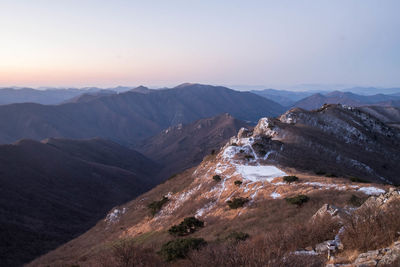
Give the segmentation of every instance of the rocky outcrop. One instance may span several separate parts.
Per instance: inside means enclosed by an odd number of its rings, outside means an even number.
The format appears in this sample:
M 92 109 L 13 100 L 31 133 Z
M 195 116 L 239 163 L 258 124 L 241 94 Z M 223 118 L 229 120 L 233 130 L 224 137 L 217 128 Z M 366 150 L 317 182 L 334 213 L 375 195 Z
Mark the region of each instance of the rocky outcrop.
M 365 206 L 371 206 L 384 207 L 393 201 L 397 199 L 400 199 L 400 192 L 394 188 L 390 188 L 388 192 L 384 194 L 382 194 L 378 196 L 373 196 L 367 199 L 367 201 L 362 205 Z
M 239 145 L 250 144 L 257 155 L 250 155 L 260 159 L 262 164 L 269 164 L 315 172 L 331 173 L 338 176 L 342 175 L 365 178 L 374 181 L 384 181 L 388 183 L 396 183 L 400 180 L 398 176 L 400 156 L 397 149 L 400 145 L 400 131 L 387 126 L 376 118 L 355 108 L 338 105 L 324 105 L 321 109 L 314 111 L 307 111 L 297 108 L 289 110 L 278 118 L 261 118 L 252 131 L 244 129 L 240 130 L 238 135 L 231 139 L 230 145 Z
M 391 247 L 384 248 L 377 250 L 369 251 L 365 253 L 360 254 L 354 262 L 353 265 L 357 267 L 376 267 L 393 266 L 397 266 L 394 264 L 400 264 L 400 241 L 396 241 Z
M 396 266 L 400 266 L 400 239 L 388 247 L 369 251 L 359 254 L 355 261 L 350 264 L 342 264 L 338 263 L 334 264 L 328 264 L 327 267 L 345 266 L 354 267 L 377 267 Z M 381 209 L 385 209 L 390 202 L 400 199 L 400 191 L 395 188 L 390 188 L 388 192 L 385 193 L 378 196 L 372 196 L 369 198 L 367 200 L 359 209 L 372 206 L 377 207 Z M 322 215 L 327 214 L 337 214 L 337 210 L 331 207 L 326 203 L 313 217 Z M 332 240 L 329 240 L 316 245 L 315 251 L 320 254 L 328 252 L 329 245 Z M 339 244 L 341 244 L 339 237 L 341 232 L 344 228 L 342 227 L 335 239 L 339 239 Z M 342 245 L 342 249 L 344 249 Z
M 328 215 L 335 218 L 341 219 L 341 214 L 343 214 L 344 210 L 340 208 L 333 205 L 328 204 L 324 204 L 312 217 L 311 220 L 314 220 L 318 218 L 318 217 L 322 217 Z

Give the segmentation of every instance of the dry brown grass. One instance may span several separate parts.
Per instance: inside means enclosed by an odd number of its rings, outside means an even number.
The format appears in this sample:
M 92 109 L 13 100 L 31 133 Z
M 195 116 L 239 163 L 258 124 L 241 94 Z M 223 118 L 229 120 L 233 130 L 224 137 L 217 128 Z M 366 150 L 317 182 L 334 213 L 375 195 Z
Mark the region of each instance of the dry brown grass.
M 140 196 L 136 199 L 124 205 L 127 209 L 135 212 L 130 212 L 123 216 L 118 224 L 106 226 L 104 220 L 99 221 L 97 225 L 84 234 L 51 252 L 31 262 L 28 266 L 68 266 L 76 264 L 82 266 L 98 266 L 96 255 L 107 254 L 114 241 L 120 238 L 121 232 L 125 232 L 130 226 L 135 224 L 144 218 L 151 215 L 147 207 L 152 201 L 160 199 L 169 192 L 179 192 L 188 186 L 193 180 L 192 174 L 194 167 L 157 186 L 150 191 Z M 157 238 L 150 237 L 143 242 L 147 247 L 151 247 L 154 242 L 161 235 L 160 241 L 163 242 L 169 240 L 168 233 L 157 233 Z
M 210 244 L 209 248 L 227 245 L 226 238 L 228 234 L 235 231 L 248 233 L 251 237 L 248 241 L 242 242 L 234 246 L 234 251 L 239 251 L 240 261 L 256 266 L 257 262 L 276 262 L 284 256 L 288 260 L 301 262 L 310 257 L 290 255 L 289 252 L 313 246 L 317 243 L 333 238 L 338 229 L 337 223 L 325 218 L 320 218 L 321 222 L 312 224 L 309 220 L 321 206 L 326 203 L 341 207 L 346 205 L 352 194 L 348 191 L 322 190 L 311 186 L 299 185 L 295 187 L 282 186 L 280 193 L 285 196 L 295 195 L 299 193 L 308 195 L 311 199 L 300 207 L 288 204 L 284 199 L 270 199 L 268 188 L 262 196 L 261 192 L 255 201 L 250 202 L 240 209 L 231 211 L 226 204 L 218 206 L 215 212 L 204 217 L 205 226 L 191 235 L 194 237 L 203 238 Z M 191 195 L 191 200 L 185 201 L 172 215 L 153 219 L 147 207 L 152 201 L 159 200 L 169 192 L 176 192 L 187 191 L 189 186 L 196 187 L 196 178 L 204 174 L 199 173 L 195 176 L 191 176 L 192 169 L 165 182 L 139 198 L 125 205 L 128 211 L 117 224 L 107 225 L 102 221 L 99 225 L 77 239 L 49 254 L 42 262 L 44 266 L 49 264 L 53 266 L 69 264 L 79 264 L 83 266 L 98 266 L 97 255 L 109 255 L 114 242 L 122 237 L 133 237 L 136 246 L 140 246 L 139 250 L 150 248 L 154 251 L 158 251 L 163 244 L 173 239 L 167 231 L 172 225 L 180 222 L 183 218 L 194 215 L 197 210 L 212 202 L 212 198 L 206 199 L 201 195 L 211 191 L 215 184 L 211 176 L 202 183 L 201 190 Z M 235 178 L 232 178 L 232 198 L 241 195 L 234 191 L 242 189 L 234 185 Z M 302 181 L 314 181 L 313 177 L 297 174 Z M 193 264 L 187 261 L 178 261 L 173 264 L 180 265 Z M 328 178 L 317 178 L 316 181 L 329 182 Z M 197 253 L 207 254 L 207 247 Z M 227 252 L 223 250 L 217 253 L 222 255 Z M 42 263 L 40 259 L 34 263 Z M 313 262 L 315 257 L 308 259 Z M 314 261 L 319 262 L 319 257 Z M 214 164 L 210 158 L 210 164 Z M 132 235 L 131 230 L 136 231 Z
M 342 240 L 345 247 L 349 249 L 358 250 L 363 252 L 365 251 L 372 250 L 388 246 L 398 238 L 398 233 L 400 230 L 400 226 L 399 222 L 400 218 L 400 200 L 396 200 L 387 204 L 385 208 L 383 208 L 373 205 L 363 206 L 352 215 L 347 218 L 346 217 L 345 230 L 342 236 Z
M 129 239 L 119 240 L 116 244 L 115 243 L 112 247 L 108 252 L 97 257 L 97 261 L 98 265 L 102 267 L 125 267 L 148 266 L 164 266 L 164 264 L 160 258 L 157 255 L 152 248 L 144 248 L 137 246 L 133 240 Z
M 285 236 L 282 241 L 282 232 L 279 230 L 267 234 L 263 237 L 259 236 L 249 241 L 234 243 L 217 243 L 211 244 L 201 250 L 192 252 L 189 257 L 190 265 L 198 267 L 207 266 L 291 266 L 321 266 L 325 262 L 322 258 L 314 256 L 295 255 L 290 253 L 290 243 L 289 236 Z

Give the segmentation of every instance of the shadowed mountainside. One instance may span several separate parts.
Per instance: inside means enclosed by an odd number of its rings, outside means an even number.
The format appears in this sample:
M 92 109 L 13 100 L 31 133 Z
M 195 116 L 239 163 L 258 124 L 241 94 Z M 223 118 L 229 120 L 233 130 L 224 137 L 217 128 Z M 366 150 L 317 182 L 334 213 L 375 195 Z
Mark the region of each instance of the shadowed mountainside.
M 161 176 L 166 178 L 171 175 L 177 173 L 194 166 L 200 163 L 204 156 L 216 151 L 228 141 L 231 136 L 235 135 L 240 128 L 244 127 L 248 127 L 246 123 L 236 119 L 228 114 L 224 114 L 210 118 L 201 119 L 192 123 L 183 125 L 173 126 L 150 138 L 143 141 L 136 149 L 151 159 L 162 164 L 164 168 Z
M 96 221 L 105 216 L 106 212 L 114 206 L 125 202 L 144 192 L 159 182 L 154 178 L 159 166 L 137 152 L 123 147 L 115 143 L 103 140 L 84 140 L 80 141 L 51 139 L 43 142 L 28 140 L 21 140 L 14 144 L 0 146 L 0 250 L 1 266 L 16 266 L 21 265 L 69 240 L 90 228 Z
M 395 127 L 400 128 L 400 104 L 399 107 L 389 106 L 368 106 L 360 107 L 360 109 L 374 116 L 383 122 L 387 124 Z

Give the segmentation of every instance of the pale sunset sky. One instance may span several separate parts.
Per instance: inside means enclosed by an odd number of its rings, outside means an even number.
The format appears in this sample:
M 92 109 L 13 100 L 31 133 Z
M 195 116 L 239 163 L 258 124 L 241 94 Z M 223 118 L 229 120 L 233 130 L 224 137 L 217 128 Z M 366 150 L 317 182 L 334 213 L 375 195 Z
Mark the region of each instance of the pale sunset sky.
M 122 85 L 170 86 L 185 82 L 197 82 L 209 84 L 274 86 L 309 83 L 328 84 L 336 83 L 369 86 L 400 86 L 400 0 L 339 0 L 289 1 L 189 0 L 141 0 L 0 0 L 0 86 L 95 86 L 108 87 Z

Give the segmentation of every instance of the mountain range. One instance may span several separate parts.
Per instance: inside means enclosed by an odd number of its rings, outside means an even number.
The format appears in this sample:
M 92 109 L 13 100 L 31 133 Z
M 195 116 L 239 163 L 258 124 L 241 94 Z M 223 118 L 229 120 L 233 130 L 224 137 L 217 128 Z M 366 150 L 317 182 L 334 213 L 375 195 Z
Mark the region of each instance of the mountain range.
M 324 95 L 320 94 L 321 93 L 315 94 L 300 100 L 293 104 L 293 107 L 298 107 L 309 110 L 316 109 L 325 104 L 343 104 L 351 106 L 379 105 L 390 105 L 389 101 L 400 101 L 400 97 L 393 95 L 386 95 L 382 94 L 365 96 L 366 95 L 359 95 L 348 92 L 335 91 Z
M 357 106 L 374 104 L 375 105 L 398 106 L 399 96 L 399 88 L 385 89 L 371 88 L 358 87 L 341 90 L 331 91 L 322 90 L 318 91 L 291 91 L 270 89 L 260 90 L 256 90 L 250 91 L 253 93 L 274 101 L 286 107 L 299 107 L 310 110 L 315 109 L 326 103 L 335 104 L 344 104 Z M 378 93 L 371 94 L 376 91 Z
M 46 87 L 38 89 L 29 88 L 21 87 L 23 88 L 13 87 L 0 88 L 0 105 L 10 104 L 17 103 L 35 103 L 47 105 L 55 105 L 63 103 L 72 99 L 78 97 L 83 94 L 94 94 L 103 91 L 107 91 L 117 93 L 125 92 L 134 89 L 134 87 L 127 87 L 120 86 L 112 88 L 106 88 L 106 89 L 94 87 L 79 88 L 48 88 Z
M 274 101 L 286 107 L 292 106 L 293 104 L 302 99 L 310 96 L 314 94 L 314 92 L 312 91 L 290 91 L 282 90 L 270 89 L 267 89 L 263 90 L 252 90 L 251 92 L 253 93 Z
M 201 118 L 211 117 L 226 112 L 239 119 L 255 123 L 261 116 L 277 116 L 285 109 L 277 103 L 248 92 L 238 92 L 227 88 L 195 84 L 186 84 L 173 89 L 163 90 L 157 90 L 147 94 L 131 92 L 101 96 L 87 101 L 63 104 L 54 106 L 29 103 L 4 105 L 0 106 L 0 143 L 10 143 L 23 138 L 41 140 L 50 137 L 60 137 L 77 139 L 99 137 L 112 140 L 125 145 L 133 145 L 169 127 L 183 123 L 188 123 Z
M 251 92 L 238 92 L 225 87 L 186 83 L 170 89 L 154 90 L 143 86 L 107 89 L 89 88 L 56 104 L 20 103 L 0 105 L 0 212 L 0 266 L 19 266 L 33 260 L 30 266 L 125 266 L 116 257 L 133 250 L 140 265 L 171 266 L 162 259 L 162 248 L 169 242 L 180 242 L 188 235 L 205 240 L 209 244 L 172 263 L 184 266 L 231 266 L 225 259 L 236 259 L 235 255 L 226 256 L 226 247 L 244 255 L 252 255 L 237 242 L 231 243 L 232 236 L 251 240 L 242 245 L 253 251 L 263 247 L 257 240 L 265 240 L 264 235 L 274 233 L 293 245 L 274 251 L 270 242 L 267 246 L 279 258 L 267 259 L 288 267 L 282 260 L 299 251 L 316 251 L 315 242 L 338 236 L 341 230 L 334 228 L 312 241 L 299 241 L 297 235 L 304 230 L 304 240 L 316 233 L 299 222 L 309 221 L 321 206 L 329 202 L 352 214 L 355 204 L 371 195 L 383 193 L 399 183 L 400 111 L 398 104 L 400 96 L 393 94 L 362 95 L 349 92 L 291 92 L 271 89 Z M 191 228 L 177 238 L 168 230 L 178 231 L 183 223 L 200 219 L 201 229 Z M 293 208 L 290 198 L 305 197 L 311 201 Z M 217 260 L 212 251 L 224 258 Z M 294 235 L 283 235 L 287 229 Z

